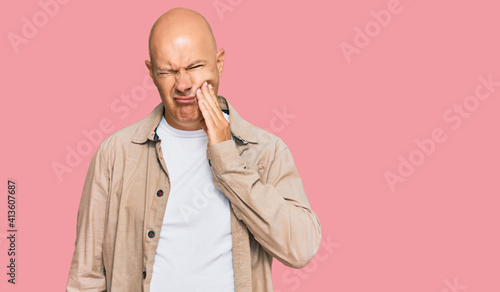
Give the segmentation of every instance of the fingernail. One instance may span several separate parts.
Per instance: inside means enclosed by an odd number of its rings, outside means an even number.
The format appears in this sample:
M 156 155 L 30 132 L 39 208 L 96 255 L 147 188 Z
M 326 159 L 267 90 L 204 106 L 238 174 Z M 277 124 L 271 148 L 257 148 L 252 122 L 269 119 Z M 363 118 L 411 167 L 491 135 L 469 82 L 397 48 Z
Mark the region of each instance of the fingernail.
M 201 89 L 199 87 L 197 90 L 197 93 L 200 93 L 201 91 Z
M 207 82 L 205 81 L 203 85 L 206 86 L 207 86 Z
M 208 85 L 211 90 L 213 88 L 212 84 L 210 84 Z

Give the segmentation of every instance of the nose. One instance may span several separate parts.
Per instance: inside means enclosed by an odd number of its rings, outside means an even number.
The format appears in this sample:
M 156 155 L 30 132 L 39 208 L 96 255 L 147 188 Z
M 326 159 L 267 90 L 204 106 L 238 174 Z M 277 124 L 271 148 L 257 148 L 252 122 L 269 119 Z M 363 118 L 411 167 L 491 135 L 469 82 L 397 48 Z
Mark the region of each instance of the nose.
M 191 79 L 189 74 L 183 70 L 182 70 L 180 71 L 179 71 L 176 77 L 176 81 L 175 88 L 179 93 L 187 93 L 191 90 L 192 86 L 192 84 Z

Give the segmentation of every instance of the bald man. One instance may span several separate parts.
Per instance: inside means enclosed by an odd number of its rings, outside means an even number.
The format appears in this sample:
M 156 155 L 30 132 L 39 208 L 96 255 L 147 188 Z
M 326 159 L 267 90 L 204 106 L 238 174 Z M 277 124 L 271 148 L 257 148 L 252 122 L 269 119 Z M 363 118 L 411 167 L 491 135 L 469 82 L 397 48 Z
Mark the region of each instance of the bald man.
M 219 81 L 223 71 L 225 51 L 217 48 L 211 28 L 201 15 L 191 10 L 176 8 L 165 13 L 155 22 L 150 32 L 149 45 L 150 59 L 145 62 L 150 75 L 159 92 L 162 102 L 144 119 L 114 133 L 102 142 L 91 161 L 85 182 L 78 212 L 76 241 L 66 291 L 237 291 L 273 291 L 271 268 L 273 258 L 292 268 L 302 268 L 315 256 L 321 240 L 321 226 L 316 214 L 312 211 L 290 151 L 282 140 L 242 119 L 226 98 L 218 95 Z

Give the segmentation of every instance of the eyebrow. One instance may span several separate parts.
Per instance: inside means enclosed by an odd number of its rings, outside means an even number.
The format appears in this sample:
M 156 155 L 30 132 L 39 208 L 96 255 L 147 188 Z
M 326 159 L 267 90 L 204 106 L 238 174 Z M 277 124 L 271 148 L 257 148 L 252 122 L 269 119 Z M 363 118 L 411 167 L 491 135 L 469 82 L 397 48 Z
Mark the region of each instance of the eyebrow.
M 206 63 L 206 61 L 202 59 L 197 59 L 199 60 L 196 60 L 192 62 L 187 66 L 185 67 L 188 68 L 189 68 L 202 63 Z M 166 71 L 173 70 L 169 67 L 157 67 L 157 70 L 162 71 Z

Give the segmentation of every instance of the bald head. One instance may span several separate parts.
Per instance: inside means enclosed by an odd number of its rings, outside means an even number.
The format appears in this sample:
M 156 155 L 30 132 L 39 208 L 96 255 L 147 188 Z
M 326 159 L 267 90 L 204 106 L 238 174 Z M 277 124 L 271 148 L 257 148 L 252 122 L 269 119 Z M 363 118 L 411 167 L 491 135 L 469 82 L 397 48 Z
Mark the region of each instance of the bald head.
M 215 40 L 211 28 L 203 16 L 194 11 L 182 8 L 175 8 L 161 15 L 151 29 L 149 40 L 149 48 L 150 60 L 145 61 L 151 77 L 159 92 L 165 108 L 164 116 L 166 121 L 175 128 L 183 130 L 192 130 L 201 129 L 201 123 L 203 116 L 199 107 L 196 93 L 205 83 L 211 85 L 215 94 L 218 94 L 219 81 L 223 71 L 225 51 L 221 48 L 217 51 Z
M 210 26 L 206 20 L 202 15 L 195 11 L 183 8 L 174 8 L 161 15 L 154 24 L 151 29 L 149 37 L 149 48 L 150 60 L 154 63 L 154 58 L 158 49 L 162 44 L 187 38 L 195 39 L 202 42 L 215 53 L 216 51 L 216 43 Z

